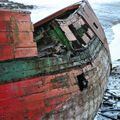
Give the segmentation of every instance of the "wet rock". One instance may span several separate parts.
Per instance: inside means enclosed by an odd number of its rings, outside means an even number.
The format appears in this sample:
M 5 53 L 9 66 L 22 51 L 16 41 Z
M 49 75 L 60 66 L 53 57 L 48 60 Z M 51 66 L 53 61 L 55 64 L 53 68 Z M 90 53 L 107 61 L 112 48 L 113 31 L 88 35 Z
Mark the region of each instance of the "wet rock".
M 108 102 L 103 102 L 104 107 L 105 106 L 109 106 L 112 107 L 113 105 L 113 103 L 111 103 L 107 101 Z
M 120 120 L 120 60 L 116 61 L 117 64 L 113 64 L 114 67 L 113 68 L 110 76 L 109 79 L 106 91 L 105 90 L 103 101 L 101 104 L 101 106 L 98 112 L 96 118 L 95 116 L 95 120 Z
M 120 120 L 120 112 L 117 116 L 117 120 Z
M 7 0 L 0 0 L 0 8 L 7 9 L 11 9 L 20 10 L 33 9 L 35 7 L 32 5 L 24 5 L 24 4 L 11 1 Z
M 120 108 L 120 101 L 118 101 L 116 105 L 117 108 Z
M 100 113 L 98 114 L 106 118 L 114 120 L 117 120 L 117 118 L 113 118 L 115 117 L 107 114 L 105 114 Z

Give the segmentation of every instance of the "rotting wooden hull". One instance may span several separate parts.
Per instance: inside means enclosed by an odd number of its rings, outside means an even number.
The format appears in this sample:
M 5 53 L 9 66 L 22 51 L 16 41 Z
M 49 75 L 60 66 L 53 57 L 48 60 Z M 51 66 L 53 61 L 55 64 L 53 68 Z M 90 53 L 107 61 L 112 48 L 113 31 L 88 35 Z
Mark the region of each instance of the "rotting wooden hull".
M 81 120 L 83 119 L 87 119 L 92 120 L 99 106 L 102 99 L 106 84 L 109 75 L 110 69 L 109 62 L 109 58 L 106 52 L 105 48 L 102 48 L 100 52 L 96 58 L 89 64 L 85 66 L 82 69 L 81 67 L 70 69 L 58 74 L 52 75 L 42 76 L 26 79 L 22 81 L 0 85 L 0 92 L 1 90 L 0 97 L 1 95 L 0 104 L 1 107 L 0 112 L 0 119 L 6 119 L 4 120 L 11 119 L 16 119 L 23 120 L 27 118 L 27 119 L 36 120 L 44 118 L 45 120 L 49 119 L 52 120 L 56 119 L 54 120 L 60 119 L 58 120 L 66 119 L 64 120 L 75 119 Z M 82 73 L 83 71 L 85 75 L 85 77 L 88 81 L 88 87 L 85 91 L 80 91 L 78 86 L 77 83 L 76 76 Z
M 63 120 L 93 120 L 96 113 L 102 100 L 105 88 L 106 88 L 107 80 L 110 72 L 109 59 L 106 52 L 104 48 L 100 51 L 100 52 L 96 59 L 92 61 L 92 65 L 87 65 L 81 70 L 83 70 L 85 74 L 85 79 L 86 77 L 89 83 L 89 84 L 87 89 L 81 92 L 79 91 L 78 91 L 74 94 L 73 92 L 72 94 L 69 100 L 68 100 L 64 103 L 60 109 L 53 110 L 53 111 L 47 114 L 43 117 L 45 120 L 49 119 L 50 120 L 58 120 L 56 119 Z M 104 59 L 105 58 L 107 59 Z
M 75 46 L 71 46 L 72 42 L 77 41 L 72 39 L 80 38 L 72 31 L 66 27 L 70 34 L 63 34 L 66 32 L 66 28 L 60 23 L 66 22 L 60 17 L 56 17 L 67 11 L 76 10 L 80 5 L 74 5 L 70 7 L 64 9 L 47 18 L 46 18 L 39 22 L 34 25 L 35 31 L 34 33 L 38 51 L 39 53 L 37 58 L 36 48 L 36 44 L 32 41 L 32 37 L 26 41 L 22 39 L 27 35 L 19 35 L 27 32 L 28 36 L 33 31 L 30 26 L 28 31 L 23 29 L 17 22 L 16 14 L 8 17 L 12 18 L 9 25 L 12 26 L 9 31 L 13 31 L 8 34 L 12 36 L 12 43 L 7 43 L 7 45 L 14 48 L 14 53 L 12 49 L 12 57 L 10 54 L 6 57 L 4 52 L 0 57 L 0 120 L 40 120 L 93 120 L 94 117 L 102 99 L 111 67 L 110 64 L 111 64 L 108 45 L 103 31 L 96 17 L 93 12 L 88 3 L 83 2 L 84 6 L 78 11 L 78 13 L 67 19 L 72 21 L 70 25 L 76 20 L 75 15 L 78 18 L 82 16 L 82 24 L 85 28 L 84 24 L 88 24 L 88 29 L 86 30 L 82 28 L 81 32 L 83 36 L 81 36 L 83 41 L 78 41 L 84 43 L 85 47 L 78 51 L 79 46 L 77 44 L 77 51 Z M 60 53 L 52 51 L 53 54 L 51 56 L 51 49 L 47 54 L 46 50 L 48 50 L 53 42 L 49 43 L 46 49 L 47 44 L 45 42 L 45 47 L 40 43 L 42 39 L 46 40 L 46 32 L 51 34 L 47 34 L 48 38 L 52 37 L 52 39 L 59 40 L 64 46 L 62 46 Z M 24 23 L 24 25 L 26 20 L 29 26 L 31 25 L 28 23 L 29 19 L 23 12 L 24 15 L 19 14 L 21 19 L 20 23 Z M 4 46 L 3 40 L 0 45 L 2 50 L 6 50 Z M 75 51 L 77 54 L 70 56 L 69 52 Z M 16 53 L 17 48 L 20 52 Z M 10 38 L 6 38 L 8 42 L 11 37 Z M 53 18 L 57 18 L 55 22 Z M 25 52 L 27 48 L 29 52 Z M 46 29 L 45 33 L 43 29 Z M 12 24 L 15 22 L 17 24 Z M 88 17 L 88 13 L 90 14 Z M 16 19 L 12 19 L 15 17 Z M 65 45 L 66 47 L 63 49 Z M 63 54 L 65 55 L 58 55 Z

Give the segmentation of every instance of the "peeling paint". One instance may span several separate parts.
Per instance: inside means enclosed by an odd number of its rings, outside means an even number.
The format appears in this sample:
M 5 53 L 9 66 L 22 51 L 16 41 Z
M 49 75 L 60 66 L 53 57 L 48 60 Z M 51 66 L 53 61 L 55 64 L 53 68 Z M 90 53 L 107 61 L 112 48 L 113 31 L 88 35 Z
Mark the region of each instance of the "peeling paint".
M 0 12 L 0 13 L 5 15 L 7 20 L 9 21 L 7 25 L 4 22 L 1 29 L 5 29 L 7 26 L 7 32 L 8 32 L 6 41 L 0 41 L 0 51 L 2 51 L 0 55 L 0 119 L 9 120 L 27 120 L 71 120 L 69 119 L 78 120 L 82 120 L 86 119 L 89 120 L 93 120 L 93 119 L 102 99 L 103 94 L 105 89 L 107 80 L 110 72 L 110 66 L 111 62 L 110 59 L 108 46 L 106 42 L 105 36 L 101 27 L 95 15 L 91 9 L 87 1 L 83 2 L 79 2 L 82 4 L 75 4 L 59 11 L 35 24 L 34 27 L 34 36 L 35 40 L 33 42 L 33 30 L 31 24 L 29 15 L 25 13 L 21 12 L 4 11 Z M 66 25 L 67 29 L 62 29 L 61 25 Z M 94 27 L 91 25 L 96 25 L 99 27 Z M 7 43 L 7 46 L 3 45 L 3 43 Z M 5 36 L 1 34 L 0 38 Z M 72 33 L 72 35 L 68 35 Z

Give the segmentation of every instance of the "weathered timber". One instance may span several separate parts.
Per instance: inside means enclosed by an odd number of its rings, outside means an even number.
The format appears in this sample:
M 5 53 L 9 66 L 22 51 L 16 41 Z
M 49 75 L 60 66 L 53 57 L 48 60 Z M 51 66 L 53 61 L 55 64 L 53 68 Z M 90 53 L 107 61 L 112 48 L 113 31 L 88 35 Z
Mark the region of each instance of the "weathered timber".
M 8 11 L 1 12 L 0 21 L 1 26 L 0 30 L 1 34 L 0 45 L 0 50 L 3 52 L 0 55 L 0 120 L 16 120 L 16 118 L 19 120 L 85 120 L 93 120 L 94 117 L 99 107 L 102 100 L 103 94 L 105 90 L 107 81 L 110 71 L 111 67 L 111 63 L 108 45 L 106 39 L 105 35 L 101 26 L 92 9 L 87 1 L 82 1 L 61 10 L 34 24 L 34 31 L 30 20 L 29 13 Z M 9 50 L 4 48 L 6 44 L 10 47 Z M 34 42 L 33 39 L 33 33 L 34 35 Z M 2 21 L 8 21 L 6 22 L 1 22 Z M 6 52 L 8 51 L 8 55 Z
M 91 41 L 91 42 L 86 49 L 79 53 L 79 56 L 77 56 L 70 58 L 62 56 L 60 57 L 55 57 L 41 58 L 37 57 L 31 58 L 25 58 L 13 60 L 11 60 L 3 62 L 0 63 L 0 83 L 4 83 L 12 81 L 10 80 L 17 81 L 24 78 L 31 77 L 37 75 L 45 75 L 60 72 L 60 70 L 65 70 L 70 68 L 74 68 L 75 67 L 84 65 L 88 63 L 88 64 L 97 57 L 97 55 L 103 47 L 102 44 L 98 38 L 96 37 L 95 39 Z M 9 70 L 8 68 L 9 66 Z
M 30 20 L 30 13 L 17 11 L 18 12 L 7 10 L 0 10 L 0 15 L 1 13 L 0 20 L 0 50 L 1 52 L 0 57 L 0 61 L 8 60 L 16 58 L 29 57 L 33 56 L 37 56 L 37 51 L 36 44 L 33 40 L 33 26 Z

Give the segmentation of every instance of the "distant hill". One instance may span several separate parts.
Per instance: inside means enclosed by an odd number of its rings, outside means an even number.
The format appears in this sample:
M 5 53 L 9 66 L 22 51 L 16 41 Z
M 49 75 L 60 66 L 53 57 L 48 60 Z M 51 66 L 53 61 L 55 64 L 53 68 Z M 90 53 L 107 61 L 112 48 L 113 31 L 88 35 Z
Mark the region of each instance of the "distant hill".
M 33 9 L 35 7 L 32 5 L 25 5 L 21 3 L 19 3 L 7 0 L 0 0 L 0 8 L 6 9 L 10 9 L 21 10 L 27 10 L 25 9 L 29 10 L 27 9 Z
M 0 2 L 8 2 L 8 0 L 0 0 Z

